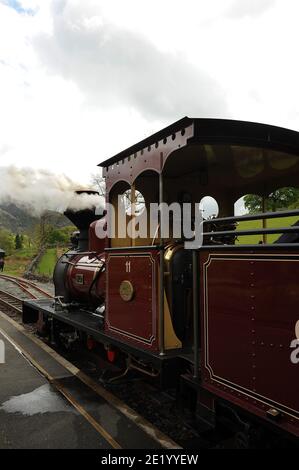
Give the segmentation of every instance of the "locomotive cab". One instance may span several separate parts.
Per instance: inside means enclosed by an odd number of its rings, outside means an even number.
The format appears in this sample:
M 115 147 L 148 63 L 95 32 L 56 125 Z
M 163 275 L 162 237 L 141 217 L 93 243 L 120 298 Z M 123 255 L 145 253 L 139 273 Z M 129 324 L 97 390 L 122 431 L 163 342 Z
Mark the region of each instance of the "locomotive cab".
M 137 237 L 112 237 L 107 248 L 107 291 L 108 301 L 105 332 L 135 348 L 142 348 L 163 358 L 176 354 L 178 358 L 184 358 L 192 369 L 192 373 L 183 374 L 182 380 L 198 390 L 198 411 L 212 422 L 224 402 L 222 409 L 230 410 L 230 416 L 245 416 L 247 411 L 271 424 L 271 412 L 282 418 L 278 428 L 299 435 L 298 412 L 298 391 L 290 390 L 286 399 L 283 385 L 277 381 L 270 355 L 275 355 L 275 363 L 286 383 L 295 383 L 295 367 L 290 361 L 289 349 L 294 339 L 295 307 L 292 302 L 299 298 L 295 259 L 299 259 L 297 243 L 287 244 L 284 236 L 274 244 L 266 241 L 275 234 L 298 233 L 298 227 L 267 225 L 267 221 L 278 217 L 278 213 L 234 215 L 235 202 L 247 194 L 255 194 L 264 201 L 270 193 L 285 186 L 298 187 L 299 167 L 299 142 L 298 133 L 266 125 L 233 121 L 185 118 L 103 163 L 107 187 L 107 200 L 116 207 L 117 197 L 130 191 L 134 207 L 137 192 L 144 196 L 144 205 L 148 210 L 153 203 L 182 204 L 187 201 L 193 204 L 192 219 L 196 216 L 195 204 L 208 195 L 217 200 L 220 211 L 216 219 L 202 221 L 203 235 L 202 243 L 190 249 L 185 248 L 185 236 L 178 237 L 170 231 L 168 235 L 163 236 L 160 218 L 153 233 L 142 233 Z M 287 317 L 281 318 L 282 301 L 289 305 Z M 122 284 L 128 285 L 128 296 L 121 297 Z M 288 211 L 285 216 L 299 216 L 299 211 Z M 131 235 L 140 227 L 130 225 Z M 293 260 L 285 272 L 287 259 Z M 133 214 L 126 214 L 128 223 Z

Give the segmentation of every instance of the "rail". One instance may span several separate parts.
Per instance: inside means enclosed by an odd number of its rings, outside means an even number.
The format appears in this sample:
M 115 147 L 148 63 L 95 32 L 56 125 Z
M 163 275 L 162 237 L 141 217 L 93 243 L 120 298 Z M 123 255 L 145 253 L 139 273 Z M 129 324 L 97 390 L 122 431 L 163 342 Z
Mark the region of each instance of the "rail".
M 244 221 L 259 220 L 276 218 L 280 218 L 294 216 L 298 216 L 299 218 L 299 210 L 297 209 L 295 210 L 282 211 L 274 212 L 267 212 L 263 213 L 246 215 L 234 216 L 225 217 L 212 219 L 208 219 L 203 221 L 204 224 L 209 223 L 215 223 L 229 222 Z
M 220 237 L 233 235 L 237 237 L 242 236 L 254 235 L 273 234 L 295 233 L 299 233 L 299 224 L 298 226 L 282 227 L 241 230 L 231 230 L 209 231 L 207 232 L 203 231 L 203 236 L 216 238 Z M 202 225 L 209 224 L 216 225 L 222 223 L 235 223 L 235 222 L 271 219 L 288 217 L 293 216 L 299 216 L 299 210 L 290 210 L 292 211 L 270 212 L 252 215 L 248 215 L 227 217 L 204 220 Z M 275 246 L 282 246 L 286 243 L 276 243 Z M 257 244 L 248 244 L 247 246 L 257 246 Z M 229 245 L 231 249 L 237 245 Z M 208 248 L 205 245 L 201 248 Z M 293 246 L 298 245 L 295 242 Z M 209 246 L 213 248 L 213 245 Z
M 22 299 L 19 298 L 11 294 L 4 291 L 0 290 L 0 304 L 7 308 L 8 308 L 20 314 L 22 313 Z
M 32 282 L 27 280 L 23 278 L 1 274 L 0 276 L 0 280 L 2 279 L 12 283 L 16 285 L 27 294 L 30 298 L 35 299 L 37 298 L 35 294 L 30 291 L 30 289 L 37 292 L 45 297 L 52 298 L 54 297 L 48 292 L 38 286 Z

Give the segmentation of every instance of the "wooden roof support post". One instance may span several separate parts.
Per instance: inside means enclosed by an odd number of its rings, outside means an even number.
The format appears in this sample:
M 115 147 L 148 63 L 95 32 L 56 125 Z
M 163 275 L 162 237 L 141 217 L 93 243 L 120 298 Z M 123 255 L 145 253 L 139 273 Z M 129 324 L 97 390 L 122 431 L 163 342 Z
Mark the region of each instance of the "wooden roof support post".
M 136 244 L 135 222 L 136 212 L 136 200 L 135 183 L 132 183 L 131 188 L 131 193 L 130 197 L 131 201 L 131 241 L 132 246 L 135 246 Z
M 198 250 L 193 250 L 192 257 L 192 267 L 193 273 L 192 271 L 193 283 L 193 310 L 194 346 L 193 354 L 194 356 L 194 366 L 193 377 L 196 381 L 198 379 L 199 367 L 199 338 L 200 334 L 199 329 L 200 328 L 199 321 L 199 289 L 198 285 L 199 281 L 198 270 Z
M 263 194 L 262 199 L 262 213 L 265 213 L 266 211 L 266 198 Z M 262 228 L 265 229 L 267 228 L 267 219 L 262 219 Z M 263 243 L 266 244 L 267 242 L 267 234 L 263 233 Z
M 162 220 L 163 216 L 162 212 L 163 194 L 163 184 L 162 165 L 161 170 L 159 176 L 159 199 L 160 209 L 159 213 L 160 231 L 160 259 L 159 282 L 159 340 L 159 344 L 160 356 L 165 354 L 164 321 L 164 252 L 162 230 Z

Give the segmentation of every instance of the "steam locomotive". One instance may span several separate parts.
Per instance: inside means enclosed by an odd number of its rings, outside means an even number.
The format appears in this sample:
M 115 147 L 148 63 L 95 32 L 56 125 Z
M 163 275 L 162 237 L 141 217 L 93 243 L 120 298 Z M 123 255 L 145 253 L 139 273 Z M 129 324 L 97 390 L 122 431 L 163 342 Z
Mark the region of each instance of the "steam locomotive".
M 133 369 L 154 379 L 163 387 L 176 386 L 180 398 L 193 405 L 193 412 L 214 426 L 224 422 L 235 431 L 237 441 L 246 448 L 263 441 L 296 443 L 299 436 L 299 352 L 298 280 L 299 276 L 298 226 L 268 227 L 269 221 L 299 215 L 299 210 L 234 216 L 234 202 L 246 194 L 255 194 L 263 198 L 278 188 L 299 185 L 299 133 L 289 130 L 263 124 L 215 119 L 198 119 L 185 117 L 102 163 L 103 172 L 106 182 L 106 203 L 115 209 L 116 226 L 119 230 L 119 198 L 129 194 L 131 209 L 126 211 L 124 222 L 130 229 L 120 236 L 119 231 L 99 239 L 98 233 L 110 224 L 109 212 L 97 214 L 94 208 L 77 211 L 67 210 L 65 214 L 78 229 L 72 240 L 72 248 L 60 258 L 54 271 L 55 301 L 46 299 L 25 301 L 23 307 L 23 323 L 36 323 L 39 332 L 69 347 L 80 340 L 90 348 L 101 344 L 109 361 L 124 360 L 126 371 Z M 177 237 L 171 231 L 166 238 L 162 233 L 161 214 L 153 234 L 149 229 L 134 237 L 142 216 L 150 218 L 150 204 L 193 204 L 209 194 L 219 202 L 218 218 L 203 221 L 203 243 L 187 250 L 184 236 Z M 144 210 L 136 217 L 136 200 L 142 193 Z M 238 228 L 241 221 L 249 224 L 257 220 L 261 228 Z M 240 243 L 244 236 L 256 236 L 260 242 Z M 282 234 L 275 243 L 268 243 L 265 237 Z

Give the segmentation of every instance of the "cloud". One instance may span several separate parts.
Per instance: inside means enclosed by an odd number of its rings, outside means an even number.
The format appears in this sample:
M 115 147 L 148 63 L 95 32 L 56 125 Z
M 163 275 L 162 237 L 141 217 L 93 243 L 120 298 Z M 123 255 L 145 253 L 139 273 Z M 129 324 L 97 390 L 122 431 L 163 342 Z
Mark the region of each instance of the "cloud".
M 1 3 L 15 10 L 19 13 L 22 14 L 34 15 L 35 11 L 33 9 L 29 8 L 24 8 L 22 4 L 22 3 L 17 0 L 0 0 L 0 4 Z
M 11 146 L 7 144 L 0 144 L 0 156 L 6 154 L 11 148 Z
M 234 0 L 231 6 L 227 10 L 225 16 L 236 19 L 239 19 L 247 16 L 250 17 L 257 17 L 261 15 L 271 8 L 275 6 L 276 0 Z
M 178 0 L 153 0 L 147 3 L 136 0 L 33 0 L 18 0 L 21 8 L 34 10 L 35 15 L 21 13 L 0 1 L 0 166 L 45 168 L 55 173 L 64 173 L 83 184 L 87 184 L 98 163 L 185 115 L 223 117 L 271 123 L 295 129 L 299 128 L 298 97 L 299 64 L 296 58 L 299 35 L 297 24 L 299 2 L 279 0 L 275 2 L 233 0 L 188 0 L 188 9 Z
M 56 2 L 53 11 L 53 31 L 51 35 L 43 34 L 36 37 L 34 45 L 40 59 L 50 73 L 61 76 L 75 83 L 85 95 L 89 104 L 105 108 L 130 107 L 149 119 L 164 119 L 173 120 L 185 115 L 206 116 L 218 116 L 226 113 L 226 105 L 225 96 L 220 85 L 198 66 L 190 63 L 182 54 L 161 52 L 149 40 L 136 32 L 126 30 L 105 22 L 97 9 L 94 13 L 90 12 L 88 16 L 79 9 L 72 9 L 71 4 L 64 1 Z

